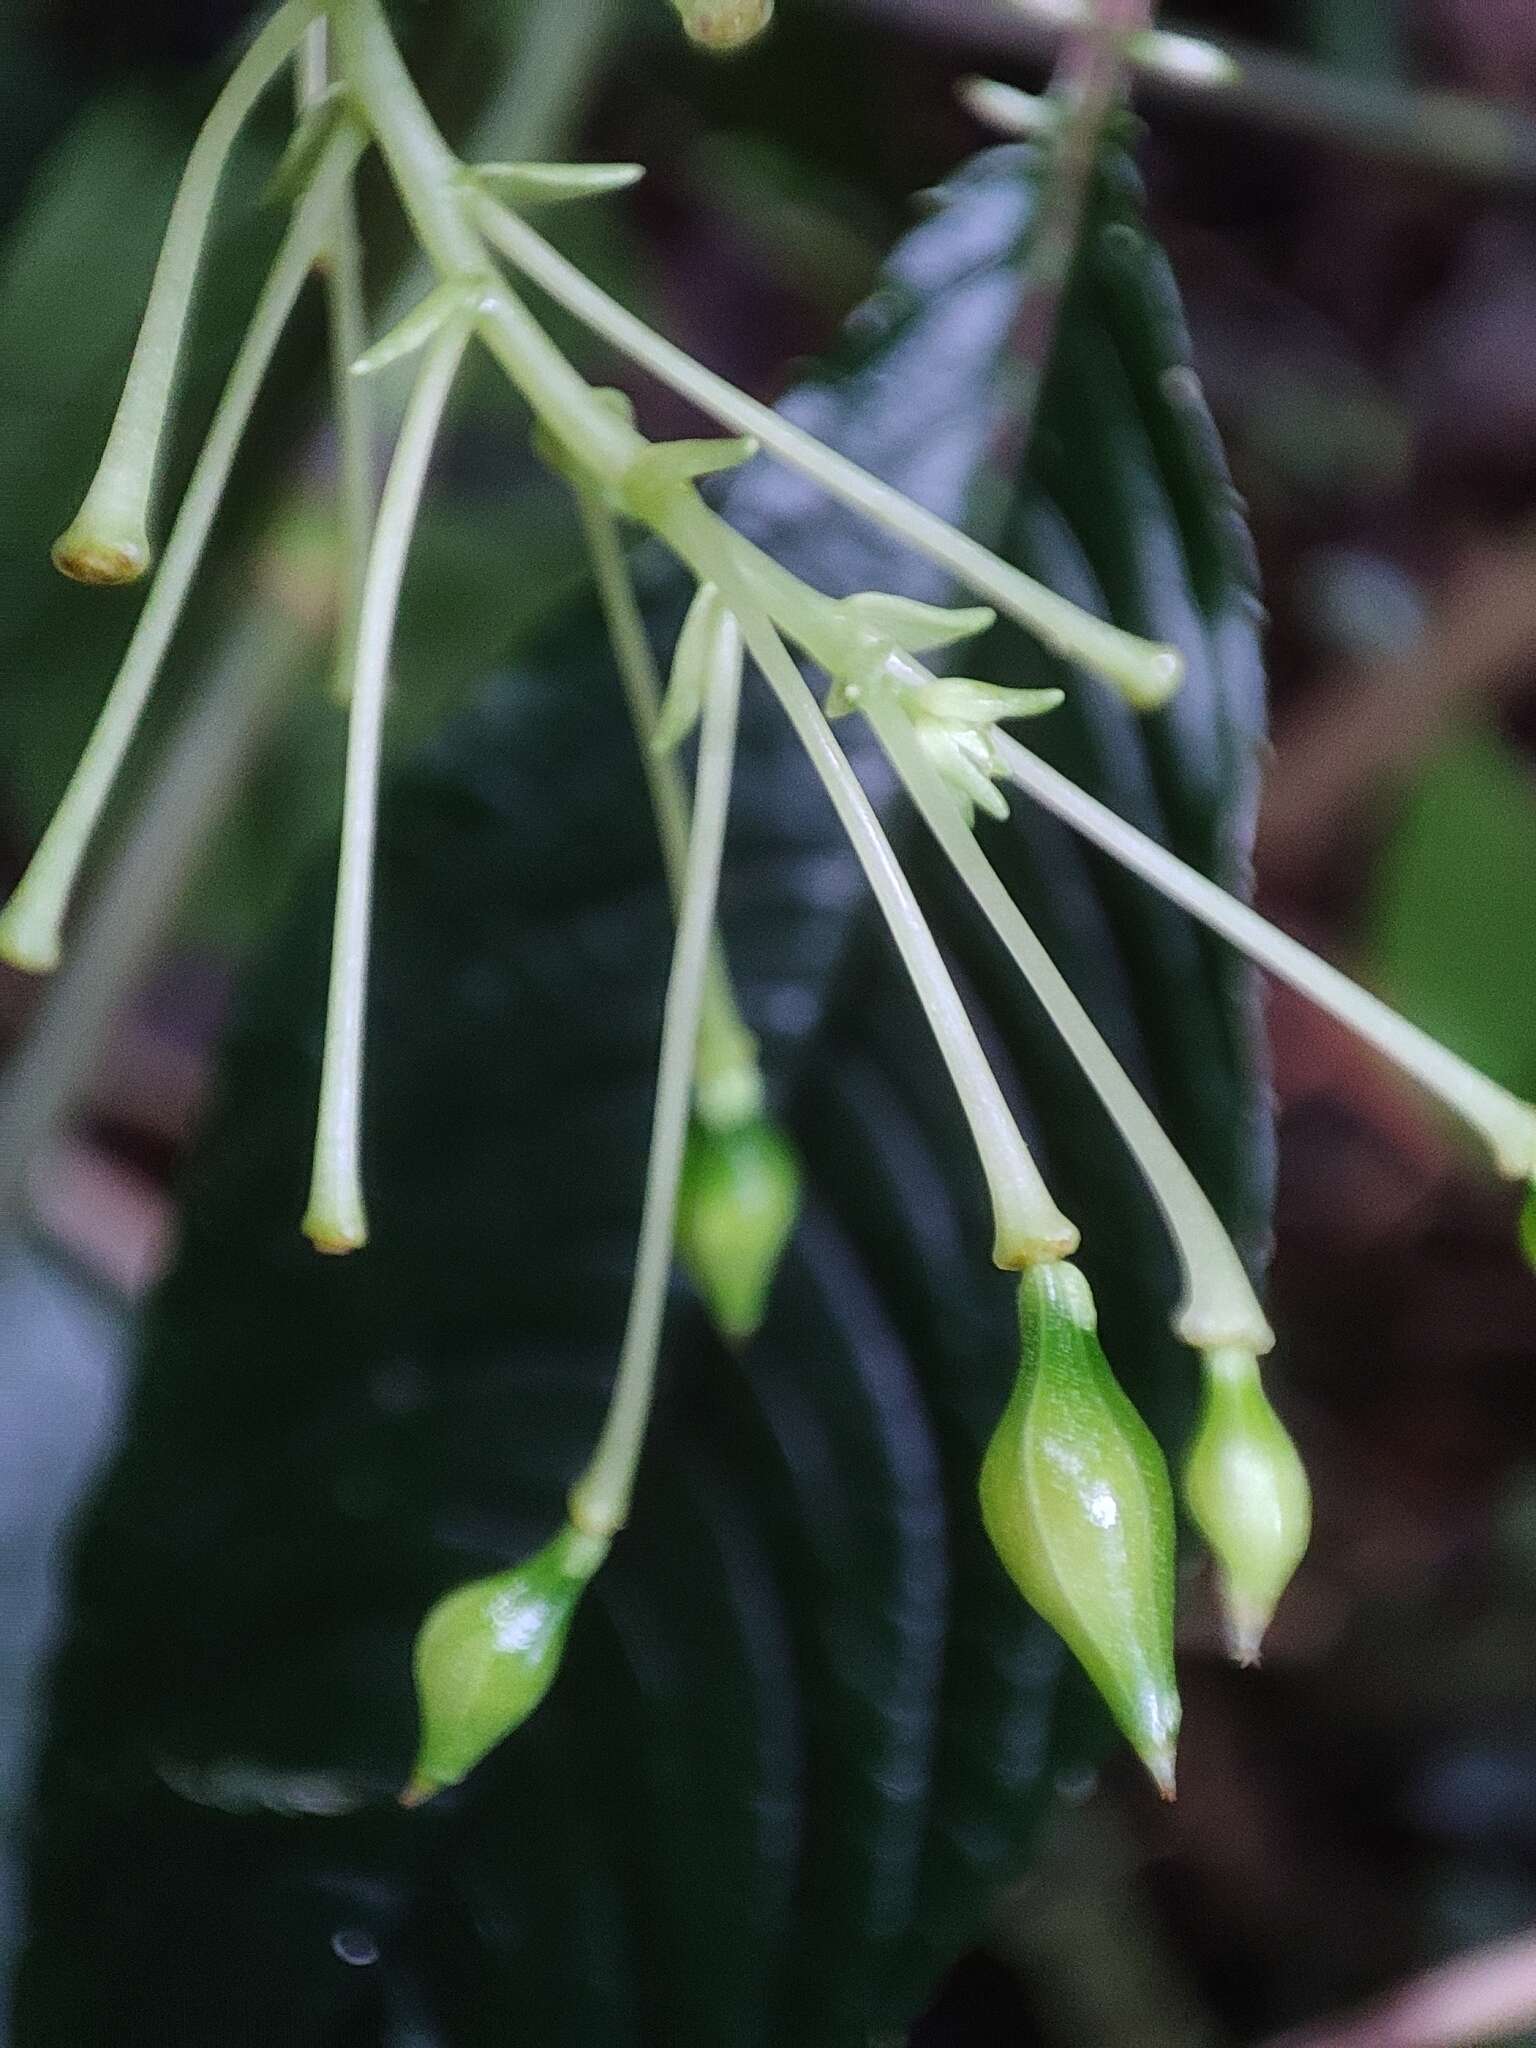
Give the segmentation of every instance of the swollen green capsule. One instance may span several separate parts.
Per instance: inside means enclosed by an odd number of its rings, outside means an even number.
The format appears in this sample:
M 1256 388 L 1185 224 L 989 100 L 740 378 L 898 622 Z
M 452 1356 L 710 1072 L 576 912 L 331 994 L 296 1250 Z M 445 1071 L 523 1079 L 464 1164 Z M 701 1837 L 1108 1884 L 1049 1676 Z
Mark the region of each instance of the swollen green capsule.
M 761 1116 L 724 1129 L 713 1129 L 696 1120 L 690 1134 L 679 1195 L 676 1236 L 679 1253 L 722 1334 L 735 1343 L 749 1339 L 760 1324 L 779 1259 L 797 1220 L 800 1195 L 799 1171 L 793 1151 L 772 1123 Z
M 1206 1384 L 1204 1407 L 1183 1476 L 1184 1497 L 1191 1516 L 1217 1561 L 1229 1647 L 1240 1664 L 1255 1664 L 1269 1622 L 1306 1549 L 1310 1532 L 1310 1492 L 1305 1472 L 1292 1441 L 1267 1400 L 1253 1353 L 1224 1347 L 1203 1354 Z
M 1085 1277 L 1068 1262 L 1033 1265 L 1022 1274 L 1019 1301 L 1021 1364 L 1012 1397 L 985 1455 L 979 1484 L 983 1520 L 997 1553 L 1025 1598 L 1057 1632 L 1085 1669 L 1165 1798 L 1172 1798 L 1180 1706 L 1173 1664 L 1174 1508 L 1168 1474 L 1159 1447 L 1111 1373 L 1097 1336 L 1094 1301 Z
M 462 1780 L 490 1751 L 533 1713 L 553 1683 L 580 1595 L 606 1555 L 609 1543 L 566 1525 L 550 1543 L 515 1568 L 450 1590 L 430 1611 L 417 1636 L 414 1663 L 422 1732 L 418 1758 L 401 1803 L 414 1806 Z
M 672 0 L 690 39 L 707 48 L 726 51 L 741 47 L 755 38 L 766 28 L 773 15 L 773 0 Z

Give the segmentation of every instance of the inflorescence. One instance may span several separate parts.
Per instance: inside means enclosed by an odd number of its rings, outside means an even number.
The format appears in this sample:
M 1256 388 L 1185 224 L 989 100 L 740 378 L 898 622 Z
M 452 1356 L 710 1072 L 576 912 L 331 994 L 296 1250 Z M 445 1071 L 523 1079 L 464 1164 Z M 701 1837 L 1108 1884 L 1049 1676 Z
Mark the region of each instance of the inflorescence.
M 176 200 L 126 385 L 96 478 L 53 556 L 63 572 L 91 584 L 128 584 L 150 571 L 149 510 L 197 273 L 230 147 L 266 90 L 291 72 L 300 114 L 278 181 L 293 211 L 104 709 L 48 830 L 0 921 L 0 958 L 38 972 L 55 965 L 81 865 L 178 625 L 265 374 L 307 277 L 324 272 L 335 374 L 344 597 L 336 660 L 349 731 L 330 990 L 307 1233 L 319 1251 L 350 1252 L 367 1242 L 360 1137 L 373 852 L 383 724 L 398 598 L 437 439 L 467 350 L 485 348 L 532 412 L 538 450 L 573 490 L 646 769 L 677 918 L 632 1296 L 609 1415 L 560 1532 L 532 1559 L 444 1596 L 416 1647 L 425 1736 L 411 1800 L 454 1782 L 535 1708 L 553 1679 L 576 1602 L 626 1520 L 651 1405 L 669 1272 L 676 1250 L 731 1342 L 753 1334 L 798 1207 L 795 1155 L 772 1119 L 715 920 L 744 666 L 751 659 L 799 736 L 865 871 L 954 1083 L 992 1200 L 995 1262 L 1020 1274 L 1019 1376 L 980 1473 L 982 1515 L 1004 1565 L 1085 1667 L 1160 1787 L 1171 1795 L 1179 1711 L 1172 1652 L 1174 1509 L 1164 1458 L 1112 1375 L 1099 1344 L 1092 1294 L 1072 1258 L 1080 1238 L 1039 1173 L 887 836 L 828 720 L 862 715 L 910 798 L 1101 1097 L 1164 1216 L 1184 1280 L 1174 1327 L 1202 1364 L 1206 1399 L 1184 1475 L 1185 1505 L 1215 1556 L 1233 1654 L 1250 1662 L 1308 1539 L 1307 1480 L 1258 1377 L 1274 1338 L 1239 1257 L 1209 1201 L 1009 895 L 972 828 L 975 811 L 1006 815 L 1005 784 L 1024 791 L 1398 1063 L 1484 1137 L 1501 1174 L 1536 1182 L 1536 1114 L 1046 765 L 1002 728 L 1051 711 L 1060 694 L 1002 689 L 931 665 L 1006 611 L 1055 651 L 1147 710 L 1178 688 L 1180 658 L 1077 608 L 693 361 L 600 290 L 528 222 L 536 207 L 613 192 L 641 175 L 637 165 L 462 164 L 431 120 L 375 0 L 283 0 L 233 71 L 193 151 Z M 983 602 L 947 610 L 878 591 L 834 600 L 792 574 L 708 509 L 697 483 L 765 451 L 927 555 Z M 512 281 L 519 276 L 721 424 L 732 438 L 651 444 L 618 394 L 590 388 L 555 346 Z M 367 148 L 379 150 L 436 283 L 424 301 L 368 347 L 354 178 Z M 627 565 L 631 529 L 657 536 L 698 585 L 665 682 L 656 671 Z M 375 490 L 370 379 L 409 357 L 417 366 L 381 492 Z M 718 47 L 744 40 L 768 20 L 770 0 L 673 0 L 691 35 Z M 677 751 L 697 726 L 697 764 L 690 792 Z M 828 678 L 824 711 L 791 649 Z

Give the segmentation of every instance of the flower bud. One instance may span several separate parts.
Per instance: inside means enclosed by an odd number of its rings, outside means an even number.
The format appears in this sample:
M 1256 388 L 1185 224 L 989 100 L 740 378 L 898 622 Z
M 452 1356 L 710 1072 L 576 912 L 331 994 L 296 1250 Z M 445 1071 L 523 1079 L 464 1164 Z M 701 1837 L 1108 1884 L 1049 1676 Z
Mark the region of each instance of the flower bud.
M 519 161 L 495 161 L 475 164 L 465 174 L 470 185 L 485 188 L 517 206 L 560 204 L 610 194 L 630 187 L 644 176 L 644 166 L 632 163 L 571 163 Z
M 732 438 L 696 438 L 654 442 L 644 446 L 625 469 L 618 492 L 624 510 L 643 523 L 651 523 L 663 513 L 678 491 L 705 478 L 726 473 L 748 463 L 760 452 L 760 443 L 751 435 Z
M 1012 1397 L 985 1455 L 979 1484 L 983 1520 L 997 1553 L 1026 1600 L 1055 1629 L 1083 1667 L 1165 1797 L 1172 1797 L 1180 1706 L 1173 1664 L 1174 1511 L 1170 1483 L 1159 1447 L 1110 1371 L 1098 1339 L 1093 1298 L 1085 1277 L 1068 1262 L 1033 1265 L 1020 1278 L 1021 1363 Z
M 1248 1351 L 1222 1348 L 1203 1354 L 1207 1393 L 1183 1480 L 1186 1507 L 1217 1562 L 1228 1639 L 1232 1654 L 1241 1664 L 1255 1664 L 1268 1623 L 1306 1548 L 1310 1531 L 1310 1493 L 1304 1468 L 1290 1438 L 1265 1396 L 1255 1358 Z
M 401 1803 L 413 1807 L 461 1781 L 498 1743 L 522 1724 L 542 1701 L 555 1678 L 580 1595 L 607 1553 L 607 1542 L 566 1525 L 550 1543 L 516 1568 L 455 1588 L 436 1602 L 417 1635 L 414 1663 L 422 1730 L 418 1758 Z
M 451 321 L 472 319 L 484 285 L 464 278 L 448 278 L 432 289 L 359 358 L 350 365 L 350 374 L 366 378 L 425 349 Z
M 675 646 L 668 684 L 650 743 L 654 753 L 662 756 L 684 743 L 698 722 L 708 689 L 722 659 L 733 660 L 740 667 L 740 636 L 733 615 L 726 610 L 717 587 L 707 582 L 700 585 L 686 615 Z
M 907 653 L 916 655 L 978 636 L 996 623 L 996 611 L 986 606 L 958 608 L 942 607 L 878 591 L 867 591 L 840 600 L 839 611 L 862 632 L 885 637 Z
M 1008 818 L 1008 803 L 996 783 L 1008 777 L 1007 764 L 996 746 L 993 728 L 1002 721 L 1041 715 L 1057 708 L 1064 699 L 1060 689 L 1011 689 L 961 677 L 909 682 L 898 697 L 930 762 L 958 800 L 969 824 L 978 808 L 1000 820 Z
M 924 686 L 915 700 L 920 715 L 963 726 L 985 729 L 1000 721 L 1039 716 L 1058 708 L 1064 701 L 1064 692 L 1058 688 L 1033 689 L 1005 687 L 964 678 L 945 678 Z
M 696 1121 L 690 1134 L 679 1195 L 676 1237 L 680 1256 L 708 1306 L 719 1331 L 734 1343 L 753 1336 L 761 1321 L 779 1260 L 799 1214 L 799 1171 L 792 1149 L 769 1120 L 756 1117 L 728 1128 L 714 1129 Z
M 916 735 L 932 766 L 958 799 L 968 823 L 973 820 L 976 808 L 1001 821 L 1009 817 L 1007 801 L 994 780 L 1005 772 L 986 731 L 920 715 L 913 721 Z
M 672 0 L 690 39 L 707 48 L 724 52 L 744 46 L 766 28 L 773 15 L 773 0 Z

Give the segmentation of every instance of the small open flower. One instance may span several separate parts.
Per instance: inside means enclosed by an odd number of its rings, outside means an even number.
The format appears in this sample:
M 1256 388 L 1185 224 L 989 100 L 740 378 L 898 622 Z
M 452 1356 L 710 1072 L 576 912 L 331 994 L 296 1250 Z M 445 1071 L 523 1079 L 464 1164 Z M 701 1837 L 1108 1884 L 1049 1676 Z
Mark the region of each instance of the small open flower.
M 993 729 L 999 721 L 1043 715 L 1063 702 L 1060 689 L 1011 689 L 963 678 L 934 680 L 902 692 L 899 699 L 931 764 L 962 803 L 968 823 L 978 808 L 999 820 L 1008 817 L 1008 804 L 997 783 L 1007 779 L 1008 767 L 996 744 Z

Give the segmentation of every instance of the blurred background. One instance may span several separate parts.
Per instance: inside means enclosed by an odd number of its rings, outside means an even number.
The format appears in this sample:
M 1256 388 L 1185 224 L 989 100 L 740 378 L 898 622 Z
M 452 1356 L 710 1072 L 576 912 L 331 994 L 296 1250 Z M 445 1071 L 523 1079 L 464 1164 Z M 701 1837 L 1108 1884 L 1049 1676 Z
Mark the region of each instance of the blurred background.
M 1067 1787 L 1034 1873 L 997 1905 L 986 1946 L 958 1967 L 913 2041 L 1211 2048 L 1305 2027 L 1309 2041 L 1406 2047 L 1536 2035 L 1536 1290 L 1514 1247 L 1510 1197 L 1415 1094 L 1298 999 L 1270 993 L 1281 1159 L 1272 1317 L 1285 1335 L 1274 1384 L 1315 1479 L 1318 1533 L 1257 1674 L 1228 1670 L 1197 1600 L 1182 1660 L 1187 1707 L 1179 1805 L 1161 1812 L 1128 1766 Z M 1262 907 L 1522 1095 L 1536 1089 L 1536 9 L 1520 0 L 1203 0 L 1172 22 L 1234 48 L 1242 77 L 1222 89 L 1144 73 L 1135 91 L 1151 208 L 1184 292 L 1198 366 L 1251 515 L 1268 609 L 1274 749 L 1258 844 Z M 323 439 L 307 434 L 314 329 L 294 339 L 222 548 L 263 538 L 259 589 L 205 582 L 158 723 L 163 822 L 94 930 L 91 972 L 44 992 L 0 971 L 0 1204 L 0 1816 L 22 1807 L 62 1526 L 109 1444 L 131 1322 L 175 1241 L 177 1170 L 205 1099 L 232 980 L 332 823 L 339 739 L 318 678 L 333 594 Z M 481 23 L 440 52 L 439 97 L 539 142 L 648 164 L 645 185 L 594 226 L 561 220 L 571 253 L 708 363 L 770 400 L 867 292 L 917 193 L 989 139 L 955 92 L 976 71 L 1038 88 L 1056 42 L 1047 18 L 982 0 L 781 0 L 781 30 L 751 64 L 709 66 L 687 56 L 659 7 L 616 68 L 604 23 L 552 50 L 540 105 L 485 105 Z M 104 688 L 123 609 L 50 582 L 44 551 L 84 478 L 179 162 L 242 0 L 163 0 L 107 11 L 87 0 L 8 0 L 0 9 L 0 643 L 0 885 L 16 876 Z M 567 584 L 569 529 L 487 387 L 472 390 L 420 543 L 427 566 L 404 619 L 397 746 L 406 750 Z M 267 216 L 247 207 L 220 240 L 190 381 L 212 383 Z M 180 723 L 189 679 L 224 662 L 273 677 L 202 727 Z M 233 783 L 243 791 L 181 902 L 179 872 Z M 645 424 L 664 433 L 691 424 L 677 404 L 637 385 Z M 254 195 L 276 151 L 276 121 L 237 168 Z

